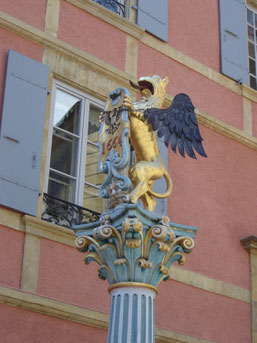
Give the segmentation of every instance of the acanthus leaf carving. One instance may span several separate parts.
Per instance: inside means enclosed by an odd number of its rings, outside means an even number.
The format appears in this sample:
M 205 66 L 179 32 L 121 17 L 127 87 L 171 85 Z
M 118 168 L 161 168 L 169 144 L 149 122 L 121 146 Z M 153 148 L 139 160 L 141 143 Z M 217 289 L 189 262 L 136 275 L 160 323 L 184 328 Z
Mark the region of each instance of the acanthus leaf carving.
M 78 237 L 76 243 L 78 249 L 82 252 L 87 253 L 85 260 L 86 264 L 94 261 L 100 265 L 99 274 L 100 278 L 106 280 L 111 284 L 119 282 L 137 282 L 148 283 L 157 286 L 161 280 L 169 278 L 169 268 L 172 263 L 177 262 L 184 265 L 185 259 L 184 254 L 192 251 L 194 244 L 193 238 L 176 233 L 170 225 L 168 217 L 163 217 L 153 225 L 149 225 L 149 219 L 145 223 L 143 217 L 139 218 L 135 216 L 127 216 L 123 215 L 123 220 L 119 219 L 118 224 L 112 222 L 112 215 L 103 215 L 100 219 L 100 225 L 90 230 L 86 236 L 85 232 Z

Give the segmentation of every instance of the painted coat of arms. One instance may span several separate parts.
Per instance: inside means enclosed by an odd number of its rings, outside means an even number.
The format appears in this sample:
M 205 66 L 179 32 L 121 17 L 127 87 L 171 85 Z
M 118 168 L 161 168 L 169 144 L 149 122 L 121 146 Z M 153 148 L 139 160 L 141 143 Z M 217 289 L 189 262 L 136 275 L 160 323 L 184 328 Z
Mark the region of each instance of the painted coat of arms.
M 129 124 L 128 111 L 124 104 L 124 98 L 129 95 L 128 89 L 120 87 L 109 93 L 105 105 L 104 111 L 101 113 L 100 118 L 101 125 L 98 133 L 99 159 L 98 168 L 100 172 L 107 174 L 107 178 L 101 186 L 100 189 L 100 197 L 109 198 L 111 202 L 108 207 L 112 207 L 116 206 L 120 198 L 125 199 L 127 192 L 131 187 L 131 182 L 124 172 L 129 163 L 130 157 L 129 134 Z

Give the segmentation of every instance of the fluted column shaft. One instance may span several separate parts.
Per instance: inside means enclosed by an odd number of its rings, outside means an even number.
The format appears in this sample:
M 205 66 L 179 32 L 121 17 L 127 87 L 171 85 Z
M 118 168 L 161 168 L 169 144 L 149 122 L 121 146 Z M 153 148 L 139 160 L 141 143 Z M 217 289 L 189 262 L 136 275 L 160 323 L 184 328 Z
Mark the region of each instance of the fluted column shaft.
M 108 343 L 155 343 L 154 322 L 154 300 L 156 293 L 153 289 L 133 286 L 134 287 L 120 287 L 110 290 L 111 300 L 111 305 L 108 336 Z

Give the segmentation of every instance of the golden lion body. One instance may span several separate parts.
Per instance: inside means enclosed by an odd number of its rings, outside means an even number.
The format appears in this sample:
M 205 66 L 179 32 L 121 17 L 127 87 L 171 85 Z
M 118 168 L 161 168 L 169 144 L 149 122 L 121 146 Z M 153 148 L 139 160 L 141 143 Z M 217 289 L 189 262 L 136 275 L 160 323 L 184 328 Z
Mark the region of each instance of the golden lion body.
M 144 120 L 143 114 L 146 109 L 155 107 L 156 108 L 161 108 L 165 97 L 165 90 L 167 79 L 162 80 L 159 76 L 154 76 L 150 78 L 140 78 L 139 83 L 147 82 L 152 84 L 154 90 L 153 94 L 148 94 L 149 96 L 137 101 L 132 104 L 130 98 L 125 99 L 124 104 L 129 108 L 130 122 L 130 141 L 136 153 L 137 161 L 131 168 L 129 172 L 129 175 L 133 185 L 133 188 L 129 195 L 130 201 L 136 203 L 138 199 L 142 200 L 145 208 L 150 211 L 154 211 L 156 204 L 154 197 L 162 198 L 166 197 L 171 193 L 172 185 L 168 172 L 165 170 L 165 166 L 160 154 L 155 134 L 152 130 L 151 125 Z M 152 190 L 152 186 L 154 181 L 163 177 L 164 176 L 167 183 L 167 191 L 163 194 L 157 193 Z

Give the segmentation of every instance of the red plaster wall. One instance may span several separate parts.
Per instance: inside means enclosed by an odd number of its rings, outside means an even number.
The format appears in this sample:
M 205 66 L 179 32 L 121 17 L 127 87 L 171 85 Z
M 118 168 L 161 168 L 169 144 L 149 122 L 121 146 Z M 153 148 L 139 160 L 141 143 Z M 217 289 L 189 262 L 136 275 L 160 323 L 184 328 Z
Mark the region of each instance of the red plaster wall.
M 8 343 L 24 342 L 29 343 L 58 343 L 85 342 L 102 343 L 107 341 L 107 331 L 60 319 L 41 314 L 2 304 L 0 304 L 0 332 L 1 342 Z
M 198 108 L 219 119 L 240 129 L 243 129 L 243 120 L 242 109 L 243 111 L 242 97 L 234 93 L 203 76 L 176 62 L 170 58 L 151 48 L 139 42 L 138 49 L 138 76 L 151 76 L 155 74 L 159 75 L 162 77 L 169 76 L 169 82 L 166 89 L 171 95 L 175 95 L 181 92 L 188 94 L 196 108 Z
M 197 0 L 185 0 L 181 1 L 173 0 L 169 0 L 169 14 L 168 29 L 169 45 L 209 67 L 219 72 L 220 72 L 220 58 L 219 25 L 219 20 L 218 1 L 216 0 L 207 1 Z
M 104 22 L 90 14 L 64 1 L 61 1 L 60 12 L 58 37 L 64 41 L 98 58 L 99 58 L 112 65 L 123 70 L 125 69 L 126 43 L 126 34 L 111 25 Z
M 160 283 L 159 289 L 159 293 L 156 298 L 156 326 L 177 331 L 189 335 L 220 343 L 251 343 L 251 317 L 250 304 L 239 301 L 223 296 L 218 295 L 193 287 L 171 280 Z
M 249 288 L 249 255 L 240 244 L 240 239 L 256 233 L 256 203 L 257 185 L 256 181 L 257 159 L 256 152 L 205 127 L 201 127 L 202 136 L 205 138 L 204 145 L 209 158 L 201 158 L 194 160 L 176 155 L 170 151 L 169 158 L 169 168 L 174 184 L 174 189 L 168 201 L 168 211 L 171 221 L 199 227 L 199 232 L 195 239 L 196 249 L 188 258 L 185 267 L 217 279 L 244 287 Z
M 74 248 L 57 243 L 44 239 L 41 240 L 40 260 L 38 282 L 38 293 L 49 297 L 54 298 L 78 305 L 104 312 L 109 313 L 109 308 L 110 298 L 107 291 L 108 285 L 107 281 L 99 280 L 97 270 L 99 265 L 91 262 L 88 266 L 83 263 L 85 255 L 79 252 Z M 97 293 L 97 297 L 93 295 Z
M 20 37 L 10 32 L 0 28 L 0 73 L 0 117 L 1 119 L 2 109 L 3 93 L 5 80 L 7 61 L 8 50 L 11 49 L 16 51 L 24 55 L 40 62 L 42 61 L 43 48 L 40 46 L 30 41 Z
M 257 137 L 257 103 L 252 103 L 252 109 L 253 125 L 253 136 Z
M 45 0 L 21 0 L 23 1 L 17 0 L 0 0 L 0 10 L 5 12 L 10 15 L 31 25 L 39 29 L 44 30 L 45 24 L 46 5 L 47 1 Z
M 24 233 L 22 232 L 10 229 L 1 225 L 0 226 L 0 267 L 0 285 L 5 285 L 17 288 L 20 288 L 21 274 L 23 255 Z

